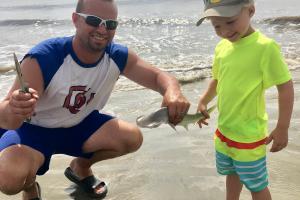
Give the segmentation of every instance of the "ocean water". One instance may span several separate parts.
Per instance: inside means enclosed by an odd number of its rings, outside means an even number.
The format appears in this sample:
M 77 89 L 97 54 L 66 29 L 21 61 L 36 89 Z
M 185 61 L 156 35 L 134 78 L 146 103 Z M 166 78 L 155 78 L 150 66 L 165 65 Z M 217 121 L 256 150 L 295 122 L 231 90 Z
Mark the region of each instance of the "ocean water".
M 120 24 L 114 41 L 124 44 L 133 49 L 136 53 L 149 62 L 173 74 L 183 83 L 195 82 L 210 75 L 210 69 L 214 47 L 219 40 L 208 21 L 196 28 L 195 24 L 203 8 L 202 0 L 167 0 L 163 1 L 157 0 L 117 0 L 119 7 L 119 18 Z M 75 10 L 75 0 L 47 0 L 43 1 L 33 0 L 24 1 L 20 0 L 2 0 L 0 7 L 0 73 L 0 97 L 4 95 L 14 78 L 14 72 L 8 71 L 13 65 L 12 52 L 15 52 L 20 59 L 32 46 L 45 39 L 51 37 L 71 35 L 75 32 L 71 20 L 71 13 Z M 267 35 L 277 40 L 282 46 L 283 53 L 294 68 L 299 66 L 300 56 L 300 24 L 288 20 L 276 21 L 277 17 L 298 15 L 300 3 L 296 0 L 289 0 L 282 6 L 282 0 L 256 0 L 256 13 L 253 19 L 253 25 Z M 116 91 L 141 89 L 140 87 L 121 77 L 116 87 Z
M 137 153 L 95 165 L 95 172 L 111 182 L 109 195 L 108 199 L 114 200 L 125 199 L 134 200 L 147 199 L 170 200 L 193 199 L 211 200 L 224 198 L 224 180 L 215 173 L 213 143 L 211 134 L 215 128 L 217 114 L 213 113 L 209 127 L 200 130 L 195 126 L 190 125 L 190 132 L 180 129 L 177 134 L 170 128 L 165 126 L 149 130 L 144 129 L 144 143 L 142 147 Z M 209 75 L 214 49 L 219 39 L 215 34 L 209 22 L 205 21 L 200 27 L 194 26 L 203 8 L 202 0 L 115 0 L 119 6 L 119 19 L 120 23 L 114 41 L 126 45 L 147 61 L 176 76 L 183 85 L 182 88 L 184 93 L 192 103 L 190 113 L 195 111 L 198 98 L 208 84 L 207 80 L 201 80 Z M 13 60 L 12 53 L 15 52 L 20 59 L 32 46 L 49 37 L 72 35 L 75 30 L 71 21 L 71 13 L 75 10 L 75 0 L 1 0 L 0 9 L 0 98 L 4 97 L 11 85 L 16 73 L 12 70 Z M 299 102 L 300 64 L 300 31 L 299 16 L 300 0 L 256 0 L 256 13 L 253 19 L 253 25 L 262 32 L 278 41 L 293 73 L 295 86 L 295 101 Z M 290 143 L 287 149 L 275 155 L 270 156 L 270 173 L 272 193 L 276 199 L 298 200 L 300 193 L 299 185 L 300 175 L 300 140 L 299 135 L 300 111 L 296 104 L 290 130 Z M 107 105 L 104 109 L 127 121 L 134 122 L 137 116 L 151 112 L 160 106 L 161 96 L 154 92 L 142 88 L 124 78 L 120 78 Z M 70 184 L 63 176 L 63 170 L 68 164 L 65 156 L 55 158 L 48 176 L 38 177 L 43 189 L 43 198 L 63 200 L 71 198 L 65 193 Z M 276 123 L 277 109 L 277 94 L 274 87 L 266 93 L 267 99 L 267 109 L 270 115 L 270 127 L 274 127 Z M 20 196 L 7 197 L 0 193 L 0 199 L 17 200 Z M 279 18 L 286 16 L 298 16 L 298 21 L 290 18 Z M 251 199 L 248 195 L 242 195 L 242 199 Z

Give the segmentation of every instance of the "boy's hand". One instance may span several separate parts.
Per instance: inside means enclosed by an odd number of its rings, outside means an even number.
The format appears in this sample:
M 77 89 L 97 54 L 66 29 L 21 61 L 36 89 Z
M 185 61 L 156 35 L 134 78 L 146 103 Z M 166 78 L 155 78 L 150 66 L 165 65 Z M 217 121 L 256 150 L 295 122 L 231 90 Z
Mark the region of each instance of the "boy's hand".
M 266 144 L 269 144 L 272 140 L 273 142 L 273 143 L 271 147 L 270 152 L 277 152 L 281 150 L 287 146 L 288 142 L 288 129 L 284 128 L 275 128 L 271 133 L 267 139 L 266 142 Z
M 37 91 L 31 88 L 29 88 L 29 92 L 27 93 L 25 93 L 19 90 L 14 90 L 9 99 L 9 103 L 8 104 L 10 113 L 14 115 L 16 117 L 23 120 L 30 117 L 34 114 L 34 110 L 38 97 Z
M 200 128 L 202 128 L 202 124 L 206 125 L 207 126 L 208 124 L 207 119 L 211 118 L 210 117 L 209 113 L 207 111 L 207 105 L 203 104 L 204 103 L 199 103 L 198 106 L 197 111 L 202 113 L 203 114 L 205 118 L 200 120 L 197 122 Z

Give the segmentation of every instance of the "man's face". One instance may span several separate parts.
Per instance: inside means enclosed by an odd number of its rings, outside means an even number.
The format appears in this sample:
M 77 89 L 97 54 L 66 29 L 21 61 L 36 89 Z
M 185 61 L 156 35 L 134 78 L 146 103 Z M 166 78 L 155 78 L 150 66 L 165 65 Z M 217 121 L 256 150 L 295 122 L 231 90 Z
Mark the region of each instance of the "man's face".
M 106 26 L 109 22 L 104 23 L 100 23 L 97 27 L 87 24 L 87 18 L 91 19 L 96 19 L 95 16 L 101 19 L 106 20 L 117 20 L 117 10 L 114 4 L 110 2 L 91 0 L 93 1 L 87 1 L 81 13 L 85 14 L 85 16 L 79 14 L 75 14 L 77 19 L 75 21 L 75 25 L 77 29 L 76 32 L 76 36 L 79 38 L 81 46 L 82 46 L 89 51 L 94 52 L 99 52 L 103 51 L 106 47 L 113 39 L 116 30 L 109 30 Z

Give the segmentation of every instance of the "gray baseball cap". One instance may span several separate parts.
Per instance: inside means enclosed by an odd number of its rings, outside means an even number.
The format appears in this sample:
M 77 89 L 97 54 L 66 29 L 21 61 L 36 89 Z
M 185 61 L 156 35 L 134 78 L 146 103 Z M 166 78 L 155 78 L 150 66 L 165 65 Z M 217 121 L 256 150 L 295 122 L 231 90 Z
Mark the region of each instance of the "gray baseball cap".
M 254 0 L 203 0 L 204 2 L 204 12 L 200 17 L 196 25 L 198 26 L 203 22 L 206 17 L 216 16 L 225 17 L 231 17 L 236 15 L 239 14 L 239 13 L 244 6 L 254 2 Z

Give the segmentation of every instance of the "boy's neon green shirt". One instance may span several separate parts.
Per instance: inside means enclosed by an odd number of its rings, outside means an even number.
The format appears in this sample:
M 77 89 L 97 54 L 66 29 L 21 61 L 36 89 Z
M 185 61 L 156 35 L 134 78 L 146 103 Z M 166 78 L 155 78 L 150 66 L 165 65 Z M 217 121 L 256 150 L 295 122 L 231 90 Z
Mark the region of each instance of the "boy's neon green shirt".
M 238 142 L 249 143 L 257 141 L 266 137 L 267 133 L 267 123 L 268 117 L 265 108 L 265 101 L 264 94 L 266 89 L 272 86 L 281 84 L 290 80 L 291 78 L 288 68 L 280 51 L 279 45 L 273 40 L 256 31 L 248 36 L 233 43 L 224 39 L 220 41 L 215 50 L 215 56 L 213 66 L 213 78 L 218 81 L 217 88 L 219 117 L 218 118 L 218 127 L 224 136 L 230 139 Z

